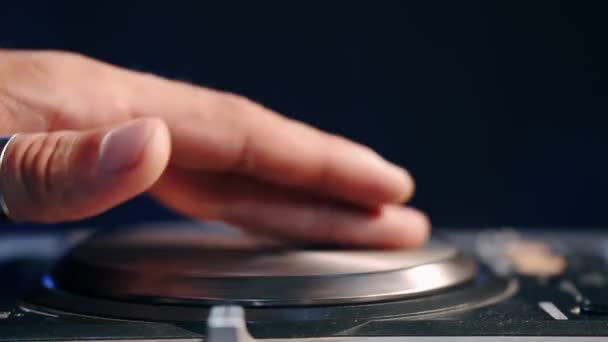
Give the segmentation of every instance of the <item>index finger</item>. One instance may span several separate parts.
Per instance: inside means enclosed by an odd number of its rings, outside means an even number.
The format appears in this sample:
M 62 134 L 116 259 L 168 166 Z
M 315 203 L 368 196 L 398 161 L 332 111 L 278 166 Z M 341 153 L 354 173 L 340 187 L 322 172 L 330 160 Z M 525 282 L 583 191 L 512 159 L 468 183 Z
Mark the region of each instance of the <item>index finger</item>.
M 413 181 L 405 170 L 386 161 L 370 149 L 340 137 L 326 133 L 297 121 L 291 120 L 240 96 L 153 77 L 140 75 L 136 112 L 140 115 L 158 115 L 165 119 L 172 133 L 174 148 L 172 162 L 182 167 L 212 171 L 228 171 L 246 175 L 275 184 L 298 188 L 310 192 L 369 206 L 404 201 L 410 197 L 413 191 Z

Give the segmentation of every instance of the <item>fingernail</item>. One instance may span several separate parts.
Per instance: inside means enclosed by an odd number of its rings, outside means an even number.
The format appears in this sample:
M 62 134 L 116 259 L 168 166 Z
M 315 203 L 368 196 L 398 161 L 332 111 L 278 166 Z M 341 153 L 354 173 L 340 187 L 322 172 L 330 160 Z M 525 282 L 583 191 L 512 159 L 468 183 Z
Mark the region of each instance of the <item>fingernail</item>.
M 142 119 L 114 129 L 107 133 L 104 137 L 100 146 L 99 163 L 101 170 L 108 173 L 116 173 L 123 172 L 135 166 L 140 159 L 143 151 L 152 134 L 150 120 Z

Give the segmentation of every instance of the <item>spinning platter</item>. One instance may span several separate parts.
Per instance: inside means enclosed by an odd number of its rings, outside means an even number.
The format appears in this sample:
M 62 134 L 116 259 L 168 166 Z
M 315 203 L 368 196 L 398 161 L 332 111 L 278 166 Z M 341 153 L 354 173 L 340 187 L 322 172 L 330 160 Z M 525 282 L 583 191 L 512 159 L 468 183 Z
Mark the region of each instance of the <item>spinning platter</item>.
M 354 250 L 322 248 L 301 250 L 277 244 L 255 243 L 255 239 L 242 235 L 215 235 L 194 230 L 184 230 L 171 232 L 143 230 L 101 235 L 78 246 L 59 263 L 52 275 L 52 280 L 58 288 L 74 293 L 108 299 L 152 303 L 178 303 L 208 305 L 228 302 L 245 306 L 268 306 L 342 304 L 393 300 L 420 296 L 469 281 L 476 275 L 476 264 L 473 259 L 460 253 L 456 248 L 437 243 L 416 250 Z
M 66 254 L 44 278 L 44 287 L 27 298 L 25 303 L 30 309 L 53 313 L 136 320 L 181 322 L 206 320 L 212 307 L 235 304 L 244 308 L 253 334 L 259 334 L 308 330 L 313 335 L 331 334 L 356 322 L 372 321 L 389 317 L 420 317 L 435 316 L 489 305 L 510 296 L 515 289 L 513 283 L 481 272 L 475 260 L 451 245 L 434 241 L 423 248 L 406 250 L 373 250 L 347 249 L 334 246 L 300 246 L 244 234 L 232 227 L 206 225 L 204 230 L 199 226 L 160 227 L 143 227 L 101 232 L 85 240 Z

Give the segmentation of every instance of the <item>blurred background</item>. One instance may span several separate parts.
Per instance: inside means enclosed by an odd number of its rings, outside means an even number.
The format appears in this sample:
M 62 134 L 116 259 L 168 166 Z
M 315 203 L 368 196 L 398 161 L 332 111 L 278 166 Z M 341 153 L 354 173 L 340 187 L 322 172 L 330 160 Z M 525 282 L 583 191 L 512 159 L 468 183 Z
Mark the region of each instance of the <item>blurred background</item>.
M 552 226 L 608 226 L 608 136 L 608 86 L 607 11 L 602 2 L 418 1 L 274 1 L 222 2 L 184 1 L 15 1 L 3 3 L 0 12 L 0 48 L 62 49 L 80 52 L 111 63 L 242 94 L 284 114 L 370 145 L 389 159 L 410 169 L 418 181 L 413 205 L 427 211 L 437 226 L 480 227 L 494 225 Z M 175 219 L 174 215 L 144 196 L 96 218 L 75 224 L 106 226 L 127 222 Z

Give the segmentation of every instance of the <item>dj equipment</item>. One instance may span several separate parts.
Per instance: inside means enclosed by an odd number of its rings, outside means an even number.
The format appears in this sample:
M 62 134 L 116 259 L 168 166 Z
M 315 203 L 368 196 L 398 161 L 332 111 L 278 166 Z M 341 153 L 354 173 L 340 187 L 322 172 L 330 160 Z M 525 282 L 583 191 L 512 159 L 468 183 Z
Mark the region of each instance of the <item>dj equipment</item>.
M 478 230 L 436 229 L 432 240 L 426 247 L 410 250 L 363 250 L 332 246 L 305 246 L 246 234 L 232 227 L 211 223 L 177 223 L 121 227 L 93 232 L 85 229 L 58 233 L 3 233 L 0 238 L 0 341 L 112 341 L 116 340 L 241 342 L 246 341 L 307 342 L 352 341 L 358 342 L 457 341 L 600 341 L 608 335 L 608 234 L 598 230 L 567 229 L 549 230 L 482 229 Z

